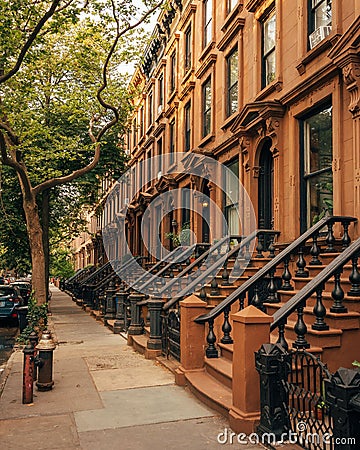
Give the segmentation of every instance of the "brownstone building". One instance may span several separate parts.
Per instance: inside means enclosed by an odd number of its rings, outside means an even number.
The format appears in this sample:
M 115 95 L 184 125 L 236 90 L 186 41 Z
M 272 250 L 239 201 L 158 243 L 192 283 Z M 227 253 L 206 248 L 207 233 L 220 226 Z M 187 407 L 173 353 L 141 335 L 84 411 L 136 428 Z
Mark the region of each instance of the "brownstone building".
M 281 231 L 279 242 L 288 242 L 296 237 L 327 211 L 336 215 L 358 215 L 360 208 L 359 173 L 360 168 L 358 82 L 359 1 L 351 0 L 346 2 L 323 0 L 218 2 L 208 1 L 173 2 L 173 8 L 160 16 L 151 43 L 146 50 L 142 70 L 138 70 L 133 79 L 138 86 L 142 83 L 142 97 L 137 103 L 128 142 L 128 151 L 131 155 L 130 165 L 141 179 L 149 169 L 146 161 L 153 157 L 175 152 L 193 152 L 211 156 L 229 167 L 238 176 L 251 198 L 256 213 L 259 228 L 273 228 Z M 141 254 L 140 241 L 137 237 L 144 206 L 155 199 L 158 194 L 175 186 L 183 189 L 183 202 L 188 202 L 186 187 L 192 187 L 210 196 L 231 217 L 231 207 L 211 185 L 185 176 L 163 177 L 159 167 L 158 176 L 133 198 L 122 197 L 133 203 L 129 220 L 129 239 L 134 253 Z M 174 219 L 162 222 L 162 234 L 172 231 L 171 222 L 180 225 L 189 221 L 199 241 L 211 239 L 206 225 L 185 209 L 174 213 Z M 217 229 L 210 212 L 210 229 Z M 234 233 L 238 225 L 230 223 Z
M 334 229 L 343 242 L 342 249 L 349 248 L 348 228 L 353 240 L 359 238 L 360 192 L 360 2 L 356 0 L 226 0 L 174 0 L 169 8 L 161 13 L 140 67 L 133 76 L 132 84 L 140 93 L 134 102 L 134 111 L 128 136 L 129 172 L 126 180 L 114 185 L 101 219 L 103 225 L 111 224 L 115 217 L 122 219 L 130 249 L 134 255 L 150 255 L 162 259 L 155 242 L 157 238 L 169 249 L 172 244 L 167 234 L 189 226 L 199 242 L 212 242 L 221 236 L 222 231 L 208 199 L 223 211 L 231 234 L 243 233 L 234 212 L 242 202 L 240 185 L 244 186 L 254 208 L 257 229 L 276 230 L 277 250 L 292 242 L 328 213 L 337 217 Z M 243 285 L 229 287 L 223 266 L 221 295 L 208 294 L 208 304 L 193 295 L 179 304 L 163 299 L 157 310 L 178 324 L 181 368 L 176 373 L 178 383 L 188 383 L 199 395 L 228 416 L 234 429 L 251 431 L 259 416 L 259 383 L 252 357 L 274 329 L 279 328 L 279 343 L 284 345 L 284 330 L 295 329 L 289 340 L 299 349 L 314 348 L 330 366 L 332 371 L 356 358 L 353 342 L 359 341 L 360 289 L 357 249 L 330 268 L 335 279 L 323 289 L 321 281 L 306 294 L 306 286 L 333 257 L 334 241 L 330 224 L 323 264 L 319 261 L 318 230 L 313 233 L 313 244 L 308 244 L 307 261 L 301 252 L 298 260 L 290 259 L 290 252 L 305 244 L 305 238 L 285 256 L 255 267 L 249 277 L 261 272 L 272 285 L 265 314 L 254 308 L 248 291 L 248 307 L 244 309 L 244 296 L 251 279 L 242 280 Z M 213 158 L 227 167 L 240 180 L 236 185 L 224 179 L 224 186 L 235 194 L 230 198 L 206 175 L 211 170 L 204 158 L 203 177 L 175 171 L 169 174 L 165 169 L 176 163 L 176 153 L 184 153 L 190 166 L 193 154 Z M 303 299 L 311 301 L 317 323 L 308 326 L 312 341 L 308 344 L 304 339 Z M 159 325 L 144 345 L 148 355 L 161 349 Z M 275 297 L 274 275 L 280 260 L 282 270 L 281 303 Z M 143 224 L 150 204 L 161 225 L 155 229 Z M 161 194 L 172 191 L 180 198 L 179 207 L 172 208 L 161 199 Z M 341 304 L 344 294 L 340 286 L 340 266 L 348 276 L 346 296 L 348 309 Z M 138 349 L 141 343 L 136 335 L 141 325 L 130 323 L 129 340 Z M 330 305 L 330 326 L 325 323 L 322 292 Z M 148 306 L 141 296 L 139 304 L 156 316 L 151 294 Z M 210 309 L 225 298 L 232 300 L 211 316 Z M 218 336 L 225 330 L 219 349 L 215 347 L 214 329 Z M 291 295 L 297 302 L 293 309 L 285 306 Z M 296 273 L 295 288 L 291 284 L 290 266 Z M 121 244 L 114 233 L 112 249 Z M 240 313 L 233 307 L 235 299 L 240 301 Z M 142 226 L 148 239 L 146 246 L 141 235 Z M 195 212 L 195 204 L 202 206 L 202 215 Z M 215 279 L 211 292 L 220 291 Z M 220 353 L 225 361 L 212 362 Z M 296 308 L 299 317 L 289 320 Z M 220 311 L 224 316 L 224 326 L 220 322 Z M 226 385 L 221 389 L 214 378 Z M 181 308 L 181 329 L 178 312 Z M 131 307 L 137 308 L 133 297 Z M 344 270 L 351 257 L 353 262 Z

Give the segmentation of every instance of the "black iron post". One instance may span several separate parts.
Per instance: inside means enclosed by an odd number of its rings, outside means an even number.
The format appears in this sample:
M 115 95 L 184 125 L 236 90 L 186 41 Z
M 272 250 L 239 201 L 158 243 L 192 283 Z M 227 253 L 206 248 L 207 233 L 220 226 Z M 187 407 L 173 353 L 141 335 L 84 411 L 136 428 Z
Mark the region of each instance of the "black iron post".
M 152 298 L 148 300 L 148 308 L 150 316 L 150 334 L 149 339 L 147 344 L 147 348 L 156 350 L 161 349 L 162 345 L 161 320 L 161 312 L 163 304 L 163 300 L 156 298 Z
M 118 334 L 122 331 L 124 331 L 125 325 L 125 312 L 124 308 L 125 302 L 123 297 L 127 295 L 124 291 L 122 283 L 119 289 L 115 294 L 116 302 L 116 311 L 115 320 L 113 328 L 114 334 Z
M 333 440 L 335 450 L 354 450 L 359 448 L 360 444 L 360 371 L 345 368 L 341 368 L 329 379 L 325 380 L 325 394 L 326 402 L 329 406 L 330 413 L 333 418 Z
M 260 376 L 260 402 L 261 414 L 260 423 L 257 428 L 257 432 L 260 436 L 266 433 L 274 434 L 278 439 L 284 433 L 290 429 L 290 425 L 289 414 L 287 409 L 288 401 L 288 395 L 284 388 L 283 381 L 286 380 L 289 372 L 290 363 L 289 355 L 284 348 L 277 344 L 263 344 L 259 351 L 255 353 L 255 359 L 256 369 Z
M 33 402 L 33 385 L 34 363 L 34 354 L 35 350 L 32 344 L 29 342 L 23 350 L 24 355 L 23 372 L 23 387 L 22 404 L 29 404 Z
M 141 301 L 145 298 L 145 294 L 134 293 L 129 295 L 130 304 L 131 312 L 131 321 L 130 325 L 128 329 L 128 334 L 131 335 L 138 335 L 143 333 L 143 328 L 140 321 L 140 307 L 136 304 Z
M 105 298 L 106 310 L 104 318 L 106 320 L 111 320 L 115 319 L 116 311 L 115 298 L 115 294 L 116 290 L 114 282 L 111 280 L 109 284 L 109 286 L 107 290 L 106 288 Z

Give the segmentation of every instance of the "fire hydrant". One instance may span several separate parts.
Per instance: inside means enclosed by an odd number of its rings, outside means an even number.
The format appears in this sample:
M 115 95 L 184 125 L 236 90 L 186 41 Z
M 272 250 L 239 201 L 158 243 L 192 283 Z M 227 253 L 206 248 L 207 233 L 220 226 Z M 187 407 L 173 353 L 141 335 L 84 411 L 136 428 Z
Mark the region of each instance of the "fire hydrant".
M 51 390 L 54 383 L 52 378 L 53 370 L 53 352 L 56 346 L 53 340 L 52 340 L 50 331 L 45 330 L 36 348 L 38 352 L 35 362 L 38 368 L 38 372 L 36 386 L 39 391 L 46 391 Z
M 23 376 L 23 391 L 22 404 L 29 404 L 33 402 L 33 386 L 34 364 L 34 357 L 35 349 L 31 343 L 29 342 L 23 350 L 24 355 Z

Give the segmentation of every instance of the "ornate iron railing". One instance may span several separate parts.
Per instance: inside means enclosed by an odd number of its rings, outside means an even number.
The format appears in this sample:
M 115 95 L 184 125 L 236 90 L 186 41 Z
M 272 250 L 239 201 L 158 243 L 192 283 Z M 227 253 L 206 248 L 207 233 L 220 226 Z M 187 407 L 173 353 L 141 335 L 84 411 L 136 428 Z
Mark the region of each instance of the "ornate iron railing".
M 307 300 L 316 292 L 316 302 L 313 311 L 315 318 L 312 329 L 320 331 L 330 329 L 325 321 L 326 311 L 322 298 L 325 284 L 333 275 L 334 279 L 334 287 L 331 293 L 333 300 L 333 304 L 330 308 L 331 313 L 347 313 L 347 309 L 343 304 L 344 292 L 341 286 L 341 274 L 345 264 L 351 260 L 352 264 L 352 270 L 349 279 L 351 284 L 350 295 L 360 297 L 360 274 L 358 270 L 358 260 L 360 256 L 360 238 L 358 238 L 330 263 L 303 288 L 289 300 L 277 311 L 273 315 L 274 320 L 270 327 L 271 331 L 278 328 L 279 332 L 279 336 L 278 343 L 286 349 L 288 346 L 284 336 L 287 319 L 296 309 L 297 313 L 297 321 L 294 327 L 297 338 L 293 344 L 293 348 L 304 349 L 310 346 L 305 337 L 307 331 L 307 327 L 303 319 L 304 309 Z
M 336 240 L 334 235 L 333 227 L 336 222 L 342 224 L 343 232 L 341 243 L 342 249 L 346 249 L 350 244 L 351 240 L 348 231 L 349 226 L 351 222 L 355 222 L 357 219 L 353 217 L 339 216 L 326 216 L 289 245 L 223 301 L 218 305 L 213 308 L 210 312 L 195 319 L 195 322 L 202 324 L 208 323 L 209 329 L 207 338 L 208 346 L 206 350 L 206 356 L 214 358 L 218 357 L 218 352 L 215 345 L 216 341 L 216 337 L 214 333 L 214 321 L 220 314 L 224 314 L 224 327 L 226 330 L 226 335 L 222 338 L 221 342 L 232 342 L 231 335 L 231 326 L 228 319 L 231 305 L 235 302 L 239 300 L 241 310 L 245 305 L 245 298 L 250 289 L 254 288 L 254 295 L 252 299 L 248 299 L 248 304 L 252 304 L 260 309 L 264 309 L 263 303 L 258 293 L 257 283 L 265 277 L 269 278 L 267 302 L 272 303 L 278 303 L 277 288 L 275 281 L 275 274 L 281 263 L 283 266 L 281 289 L 290 291 L 294 289 L 291 283 L 292 275 L 289 267 L 291 255 L 298 254 L 296 276 L 305 278 L 308 277 L 307 264 L 304 257 L 304 247 L 309 239 L 312 239 L 310 253 L 312 258 L 309 264 L 314 266 L 322 264 L 319 257 L 320 253 L 320 247 L 318 241 L 320 231 L 327 226 L 326 242 L 327 246 L 325 252 L 331 253 L 335 251 Z M 282 341 L 285 327 L 285 323 L 282 322 L 279 326 L 280 341 Z

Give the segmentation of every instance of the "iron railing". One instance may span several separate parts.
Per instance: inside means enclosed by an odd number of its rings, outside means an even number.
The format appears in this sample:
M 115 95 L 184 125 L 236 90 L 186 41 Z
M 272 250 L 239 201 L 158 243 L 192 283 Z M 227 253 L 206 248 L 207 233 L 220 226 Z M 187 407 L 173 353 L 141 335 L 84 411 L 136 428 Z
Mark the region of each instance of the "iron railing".
M 208 323 L 209 329 L 207 338 L 208 346 L 206 350 L 206 356 L 214 358 L 218 357 L 218 352 L 215 345 L 216 341 L 216 337 L 214 333 L 214 321 L 220 314 L 224 314 L 224 323 L 223 328 L 227 329 L 226 334 L 220 342 L 232 342 L 231 335 L 231 326 L 228 319 L 230 311 L 231 305 L 239 300 L 240 305 L 240 309 L 244 309 L 246 293 L 252 288 L 254 289 L 254 295 L 252 299 L 247 301 L 260 309 L 264 309 L 263 303 L 258 294 L 257 283 L 267 276 L 269 280 L 268 287 L 268 295 L 266 301 L 270 303 L 278 303 L 277 288 L 275 281 L 275 272 L 279 265 L 283 263 L 282 283 L 281 289 L 286 290 L 293 290 L 291 283 L 292 276 L 289 269 L 290 258 L 297 250 L 298 254 L 296 277 L 308 277 L 304 255 L 304 246 L 309 239 L 313 239 L 310 251 L 312 258 L 309 265 L 322 265 L 319 257 L 320 253 L 320 247 L 318 243 L 319 233 L 324 227 L 327 227 L 326 243 L 328 248 L 324 251 L 330 253 L 335 252 L 335 248 L 336 240 L 333 231 L 333 227 L 335 223 L 341 223 L 343 228 L 342 245 L 342 249 L 347 248 L 350 244 L 351 240 L 348 231 L 349 226 L 351 222 L 355 222 L 357 219 L 353 217 L 341 216 L 326 216 L 299 237 L 276 256 L 218 305 L 213 308 L 210 312 L 195 319 L 196 323 L 203 324 Z M 281 324 L 281 329 L 283 333 L 285 325 Z

